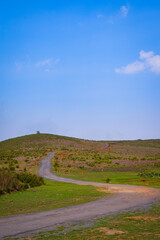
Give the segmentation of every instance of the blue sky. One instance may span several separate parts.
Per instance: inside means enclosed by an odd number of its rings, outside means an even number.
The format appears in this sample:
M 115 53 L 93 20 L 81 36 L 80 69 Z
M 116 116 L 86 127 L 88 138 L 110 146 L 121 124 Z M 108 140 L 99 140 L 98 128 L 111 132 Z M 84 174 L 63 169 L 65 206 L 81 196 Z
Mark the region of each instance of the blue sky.
M 0 12 L 0 77 L 1 84 L 0 107 L 0 140 L 33 133 L 38 130 L 44 133 L 50 133 L 90 139 L 106 140 L 160 138 L 160 6 L 160 2 L 155 0 L 150 1 L 144 0 L 117 1 L 97 0 L 93 1 L 87 0 L 31 0 L 1 1 Z

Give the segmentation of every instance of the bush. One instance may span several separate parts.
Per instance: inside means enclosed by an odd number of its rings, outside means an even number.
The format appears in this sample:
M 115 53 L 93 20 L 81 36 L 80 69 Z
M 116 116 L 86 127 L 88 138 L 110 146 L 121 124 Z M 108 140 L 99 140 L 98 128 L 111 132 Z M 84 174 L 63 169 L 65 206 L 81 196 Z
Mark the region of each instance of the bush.
M 55 160 L 54 165 L 55 170 L 56 169 L 60 166 L 57 160 L 56 162 Z
M 37 175 L 25 172 L 21 173 L 17 173 L 6 168 L 2 168 L 1 170 L 0 168 L 0 195 L 7 193 L 12 193 L 10 192 L 24 190 L 31 187 L 39 186 L 43 184 L 44 184 L 43 178 L 38 176 Z
M 136 156 L 131 158 L 129 159 L 133 161 L 138 161 L 139 160 Z
M 39 186 L 43 184 L 44 184 L 44 182 L 43 178 L 34 174 L 29 173 L 25 172 L 21 172 L 23 173 L 18 173 L 17 175 L 17 179 L 21 182 L 29 185 L 27 186 L 30 187 L 34 187 Z
M 20 183 L 17 178 L 15 173 L 9 170 L 10 169 L 5 169 L 3 168 L 1 169 L 0 170 L 0 195 L 4 194 L 5 193 L 9 193 L 13 191 L 18 191 L 22 189 L 23 188 L 23 184 Z
M 138 176 L 146 178 L 149 177 L 153 178 L 154 177 L 160 177 L 160 170 L 155 169 L 150 171 L 148 170 L 146 170 L 142 172 L 138 173 Z
M 78 168 L 83 169 L 85 168 L 83 167 L 85 166 L 81 165 L 79 166 L 78 167 Z
M 107 177 L 106 179 L 106 183 L 110 183 L 110 178 Z
M 91 167 L 94 167 L 95 166 L 95 162 L 86 162 L 87 165 Z

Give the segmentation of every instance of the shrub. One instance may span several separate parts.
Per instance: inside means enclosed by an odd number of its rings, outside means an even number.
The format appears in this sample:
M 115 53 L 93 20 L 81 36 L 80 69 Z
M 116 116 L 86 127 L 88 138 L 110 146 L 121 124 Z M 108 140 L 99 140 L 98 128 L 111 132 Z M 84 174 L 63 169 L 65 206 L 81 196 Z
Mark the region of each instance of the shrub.
M 61 148 L 62 151 L 69 150 L 67 147 L 64 146 L 62 147 Z
M 110 182 L 110 178 L 107 177 L 106 179 L 106 183 L 109 183 Z
M 129 159 L 133 161 L 138 161 L 139 160 L 136 156 L 131 158 Z
M 55 161 L 54 164 L 54 168 L 58 168 L 59 166 L 59 165 L 58 161 Z
M 18 191 L 22 189 L 23 187 L 23 186 L 18 180 L 15 173 L 9 170 L 10 169 L 5 169 L 3 168 L 1 169 L 0 170 L 0 195 L 1 195 L 7 192 L 8 193 L 12 192 L 13 191 Z
M 15 167 L 13 165 L 9 165 L 9 167 L 10 171 L 14 171 L 15 169 Z
M 142 172 L 138 173 L 138 176 L 146 178 L 144 177 L 152 177 L 150 178 L 156 177 L 160 177 L 160 170 L 155 169 L 150 171 L 148 170 L 146 170 Z
M 23 173 L 19 173 L 17 174 L 17 178 L 20 182 L 28 184 L 28 187 L 34 187 L 39 186 L 43 184 L 44 184 L 44 182 L 43 178 L 34 174 L 29 173 L 25 172 L 21 172 Z
M 83 165 L 79 165 L 78 168 L 83 169 L 84 169 L 84 166 Z
M 57 153 L 55 153 L 54 157 L 57 161 L 58 158 Z
M 2 168 L 1 170 L 0 168 L 0 195 L 4 194 L 5 193 L 10 193 L 14 191 L 18 191 L 27 189 L 28 188 L 42 185 L 44 182 L 43 178 L 38 176 L 34 174 L 28 173 L 27 172 L 17 173 L 6 168 Z
M 95 163 L 93 162 L 86 162 L 87 165 L 91 167 L 94 167 L 95 165 Z

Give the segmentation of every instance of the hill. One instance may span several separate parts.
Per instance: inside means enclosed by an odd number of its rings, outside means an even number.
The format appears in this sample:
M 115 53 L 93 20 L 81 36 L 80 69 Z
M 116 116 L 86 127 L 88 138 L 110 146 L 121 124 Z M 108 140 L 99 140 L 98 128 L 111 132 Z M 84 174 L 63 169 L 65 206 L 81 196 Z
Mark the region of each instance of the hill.
M 10 139 L 0 142 L 0 167 L 8 167 L 17 171 L 27 168 L 27 170 L 35 173 L 36 172 L 42 158 L 45 157 L 48 152 L 59 151 L 71 151 L 77 149 L 93 149 L 97 148 L 101 146 L 101 142 L 92 141 L 69 137 L 49 134 L 31 134 L 33 135 L 28 135 L 20 137 Z
M 53 164 L 58 161 L 58 166 L 64 167 L 66 171 L 71 171 L 71 168 L 86 169 L 95 171 L 108 170 L 112 169 L 113 171 L 116 170 L 120 171 L 128 169 L 134 169 L 138 166 L 143 166 L 157 164 L 159 167 L 160 157 L 160 139 L 146 140 L 122 141 L 94 141 L 62 136 L 50 134 L 33 134 L 6 140 L 1 142 L 0 143 L 0 167 L 8 167 L 17 171 L 20 171 L 26 168 L 30 172 L 36 173 L 38 168 L 40 164 L 41 159 L 46 156 L 50 152 L 58 152 L 55 158 Z M 102 149 L 107 142 L 108 148 Z

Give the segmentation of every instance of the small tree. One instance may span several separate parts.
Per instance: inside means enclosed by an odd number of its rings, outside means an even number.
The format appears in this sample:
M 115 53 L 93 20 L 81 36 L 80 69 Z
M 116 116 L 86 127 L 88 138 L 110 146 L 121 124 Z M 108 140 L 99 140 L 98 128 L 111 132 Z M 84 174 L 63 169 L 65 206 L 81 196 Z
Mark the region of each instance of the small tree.
M 37 134 L 40 134 L 40 131 L 37 131 Z

